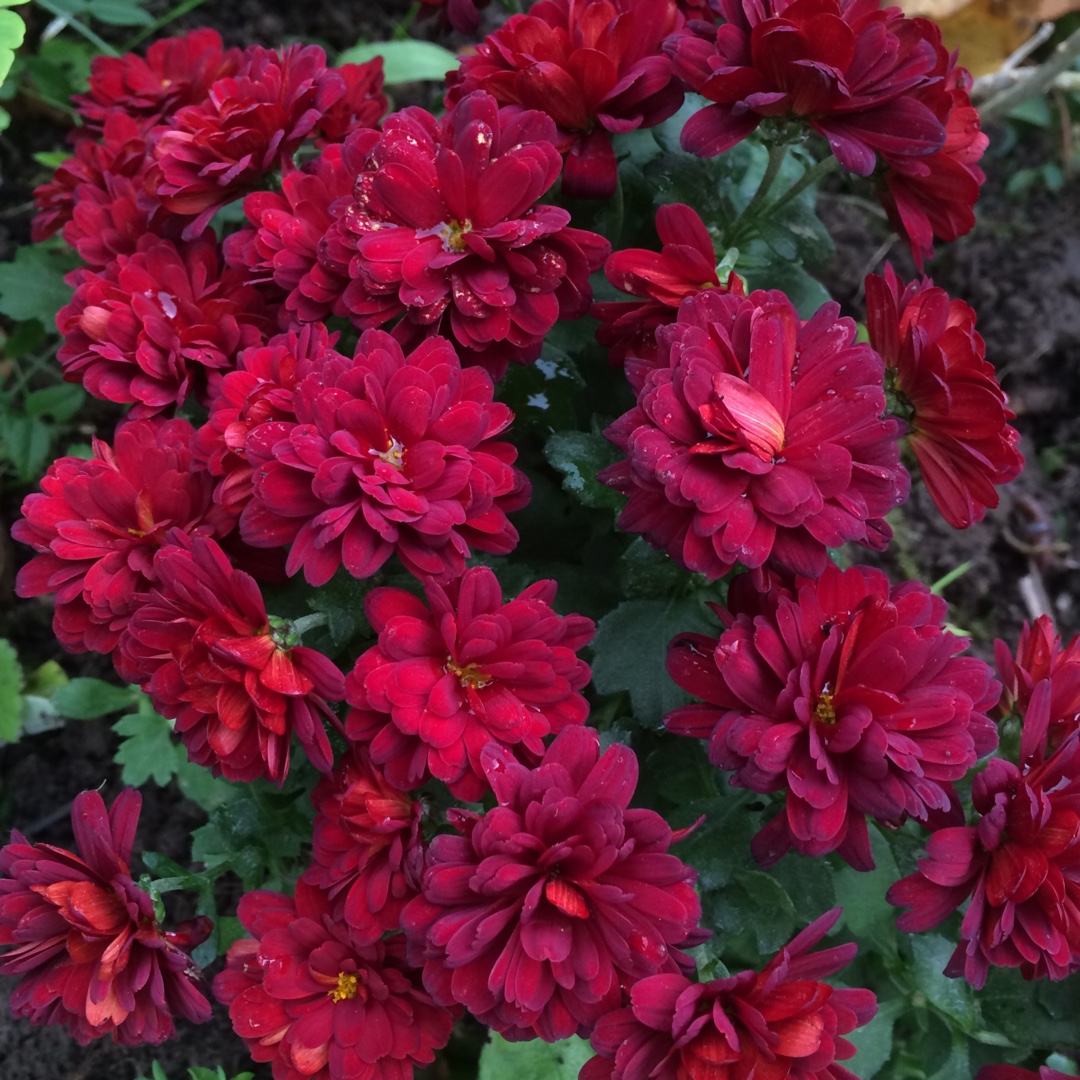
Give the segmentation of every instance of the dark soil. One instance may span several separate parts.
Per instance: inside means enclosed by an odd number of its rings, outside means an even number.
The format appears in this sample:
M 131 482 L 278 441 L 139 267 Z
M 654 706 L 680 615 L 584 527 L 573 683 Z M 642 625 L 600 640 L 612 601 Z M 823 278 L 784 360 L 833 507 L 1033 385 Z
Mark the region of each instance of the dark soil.
M 895 578 L 918 577 L 930 583 L 968 561 L 971 568 L 945 590 L 953 623 L 974 633 L 976 650 L 988 657 L 995 636 L 1013 641 L 1023 621 L 1046 609 L 1066 635 L 1080 631 L 1080 183 L 1074 182 L 1058 195 L 1037 191 L 1021 202 L 1005 195 L 1004 184 L 1017 159 L 986 162 L 989 176 L 975 233 L 950 246 L 929 269 L 936 282 L 974 306 L 989 356 L 997 366 L 1018 417 L 1028 468 L 982 523 L 960 534 L 945 525 L 919 485 L 893 522 L 897 539 L 883 561 Z M 11 1021 L 5 1006 L 11 980 L 0 980 L 0 1079 L 5 1080 L 129 1080 L 147 1074 L 156 1058 L 171 1079 L 186 1078 L 186 1065 L 223 1065 L 228 1076 L 254 1067 L 221 1009 L 212 1023 L 197 1028 L 181 1025 L 179 1038 L 159 1048 L 119 1049 L 106 1039 L 81 1049 L 61 1030 Z M 70 845 L 68 809 L 78 791 L 103 785 L 110 794 L 119 789 L 119 772 L 111 761 L 117 739 L 106 721 L 81 723 L 0 749 L 0 838 L 16 825 L 34 840 Z M 386 38 L 408 8 L 406 0 L 368 0 L 363 4 L 316 0 L 300 4 L 269 4 L 256 0 L 211 0 L 169 29 L 173 33 L 200 25 L 215 25 L 229 44 L 319 41 L 339 50 L 360 40 Z M 30 154 L 59 146 L 65 134 L 59 117 L 32 116 L 15 104 L 16 123 L 0 140 L 4 182 L 0 194 L 0 257 L 11 257 L 14 246 L 29 240 L 28 194 L 41 175 Z M 837 241 L 837 255 L 822 273 L 832 293 L 852 314 L 861 315 L 861 286 L 878 242 L 887 240 L 886 226 L 867 206 L 841 195 L 825 195 L 821 209 Z M 0 635 L 13 641 L 27 667 L 57 656 L 47 603 L 14 601 L 14 565 L 27 554 L 14 549 L 6 533 L 26 492 L 6 489 L 0 493 Z M 190 852 L 190 832 L 206 818 L 174 788 L 146 787 L 137 849 L 160 851 L 183 863 Z M 62 663 L 70 674 L 109 674 L 107 658 L 66 656 Z M 899 243 L 886 253 L 908 277 L 914 272 Z M 1053 154 L 1053 148 L 1037 147 L 1035 154 Z

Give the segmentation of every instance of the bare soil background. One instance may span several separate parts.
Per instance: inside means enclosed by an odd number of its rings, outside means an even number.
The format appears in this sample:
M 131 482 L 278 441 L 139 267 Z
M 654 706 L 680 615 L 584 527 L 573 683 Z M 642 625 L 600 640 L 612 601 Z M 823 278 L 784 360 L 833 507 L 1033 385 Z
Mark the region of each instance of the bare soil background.
M 970 560 L 971 568 L 945 590 L 953 623 L 974 634 L 974 650 L 989 660 L 995 636 L 1014 641 L 1023 621 L 1035 612 L 1019 586 L 1023 577 L 1042 589 L 1043 602 L 1065 636 L 1080 630 L 1080 254 L 1080 183 L 1074 181 L 1056 196 L 1038 188 L 1021 202 L 1004 193 L 1009 173 L 1034 156 L 1054 154 L 1054 147 L 1036 144 L 984 162 L 989 175 L 975 232 L 947 248 L 929 269 L 937 284 L 970 303 L 1018 418 L 1028 468 L 985 521 L 961 534 L 943 523 L 919 485 L 893 522 L 898 540 L 880 561 L 897 578 L 917 576 L 930 583 Z M 134 1080 L 159 1060 L 171 1080 L 186 1080 L 186 1065 L 223 1065 L 228 1076 L 249 1068 L 262 1080 L 270 1070 L 253 1066 L 220 1007 L 213 1022 L 198 1028 L 181 1024 L 179 1039 L 158 1048 L 121 1049 L 105 1039 L 80 1049 L 63 1031 L 11 1021 L 5 1002 L 13 980 L 0 980 L 0 1080 Z M 14 826 L 36 840 L 69 846 L 68 809 L 77 792 L 103 784 L 110 793 L 119 789 L 119 770 L 111 763 L 117 740 L 106 721 L 77 723 L 0 748 L 0 843 Z M 202 25 L 215 26 L 229 45 L 313 40 L 335 49 L 388 37 L 409 6 L 404 0 L 270 4 L 255 0 L 211 0 L 168 29 L 173 34 Z M 0 635 L 14 642 L 27 669 L 56 658 L 70 675 L 110 675 L 107 658 L 63 655 L 52 638 L 48 603 L 15 600 L 12 580 L 29 553 L 12 545 L 6 534 L 27 492 L 5 485 L 0 493 Z M 11 258 L 17 245 L 29 242 L 30 191 L 45 177 L 31 154 L 63 144 L 62 120 L 16 100 L 11 128 L 0 139 L 0 258 Z M 820 209 L 837 242 L 837 253 L 820 275 L 848 313 L 862 316 L 862 280 L 889 241 L 886 225 L 868 206 L 839 192 L 823 194 Z M 184 863 L 190 853 L 190 831 L 205 822 L 205 814 L 172 786 L 162 789 L 151 783 L 146 787 L 137 848 L 158 851 Z M 87 434 L 97 426 L 107 438 L 117 417 L 103 407 L 85 417 Z M 915 272 L 898 242 L 887 250 L 903 276 Z

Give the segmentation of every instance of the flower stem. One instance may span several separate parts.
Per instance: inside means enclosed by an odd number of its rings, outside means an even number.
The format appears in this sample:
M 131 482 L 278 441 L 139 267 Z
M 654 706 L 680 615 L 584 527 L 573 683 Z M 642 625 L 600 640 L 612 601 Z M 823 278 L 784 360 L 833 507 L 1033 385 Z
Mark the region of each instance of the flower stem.
M 40 6 L 75 30 L 104 54 L 111 57 L 116 57 L 120 55 L 115 48 L 68 12 L 50 0 L 37 0 Z
M 291 630 L 297 637 L 301 637 L 307 631 L 326 624 L 328 620 L 326 612 L 317 612 L 291 621 Z
M 753 225 L 760 209 L 765 201 L 782 168 L 787 152 L 788 144 L 783 143 L 770 146 L 765 171 L 757 189 L 747 205 L 738 216 L 728 232 L 728 246 L 738 246 L 737 241 L 749 226 Z
M 785 193 L 767 207 L 765 213 L 772 215 L 795 199 L 810 186 L 817 183 L 837 167 L 839 163 L 835 157 L 830 155 L 809 168 L 802 175 Z

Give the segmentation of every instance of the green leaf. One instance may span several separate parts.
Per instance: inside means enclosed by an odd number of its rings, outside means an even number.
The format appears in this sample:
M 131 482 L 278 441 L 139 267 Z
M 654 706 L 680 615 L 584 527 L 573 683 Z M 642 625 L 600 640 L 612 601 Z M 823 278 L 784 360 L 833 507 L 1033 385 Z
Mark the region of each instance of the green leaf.
M 123 717 L 113 725 L 113 730 L 123 739 L 114 756 L 115 761 L 123 766 L 122 779 L 124 784 L 139 788 L 151 778 L 160 786 L 166 786 L 178 770 L 178 748 L 172 738 L 172 728 L 168 720 L 160 716 L 150 707 L 148 699 L 142 699 L 139 712 Z
M 585 382 L 571 357 L 546 341 L 541 358 L 532 365 L 513 365 L 496 388 L 496 398 L 510 407 L 515 417 L 515 430 L 530 429 L 545 433 L 579 427 L 578 413 L 584 394 Z
M 454 53 L 434 43 L 410 39 L 398 41 L 358 44 L 339 55 L 338 64 L 351 63 L 364 63 L 380 55 L 383 59 L 386 86 L 425 80 L 442 81 L 448 72 L 458 67 L 460 60 Z
M 725 889 L 708 895 L 710 914 L 718 931 L 732 935 L 751 934 L 758 953 L 763 957 L 774 954 L 793 937 L 795 926 L 795 912 L 791 898 L 775 878 L 761 870 L 739 870 Z
M 534 1042 L 508 1042 L 497 1034 L 493 1034 L 490 1041 L 484 1048 L 480 1057 L 478 1080 L 567 1080 L 577 1080 L 580 1068 L 595 1055 L 587 1041 L 574 1037 L 554 1043 Z
M 596 474 L 619 459 L 619 452 L 602 435 L 576 431 L 556 433 L 549 438 L 544 449 L 546 460 L 563 475 L 562 488 L 588 507 L 599 509 L 619 509 L 624 505 L 625 497 L 598 481 Z
M 0 84 L 4 81 L 10 71 L 15 57 L 14 50 L 20 46 L 24 40 L 26 25 L 23 19 L 15 13 L 7 10 L 0 10 Z
M 983 1025 L 979 1004 L 970 985 L 962 979 L 948 978 L 943 972 L 955 948 L 955 944 L 938 934 L 923 933 L 912 936 L 913 970 L 915 984 L 928 1000 L 950 1019 L 959 1030 L 969 1034 L 983 1031 Z
M 59 712 L 70 719 L 81 720 L 92 720 L 130 708 L 136 700 L 136 691 L 131 686 L 123 687 L 94 678 L 76 678 L 57 688 L 53 696 L 53 702 Z
M 65 383 L 58 384 L 33 391 L 26 396 L 23 405 L 27 415 L 53 421 L 55 423 L 63 423 L 71 419 L 78 411 L 86 400 L 87 395 L 81 385 Z
M 666 657 L 668 645 L 673 637 L 682 632 L 716 633 L 718 629 L 714 619 L 710 619 L 702 603 L 696 599 L 671 599 L 667 600 L 630 600 L 622 603 L 600 621 L 593 647 L 596 654 L 592 669 L 594 687 L 602 694 L 629 691 L 634 716 L 642 726 L 659 728 L 665 714 L 691 699 L 666 674 Z
M 13 742 L 18 738 L 20 730 L 22 672 L 15 649 L 6 639 L 0 639 L 0 742 Z
M 138 6 L 133 0 L 89 0 L 86 6 L 87 13 L 100 21 L 109 25 L 124 26 L 144 26 L 151 25 L 154 21 L 151 15 Z
M 878 951 L 890 957 L 897 956 L 897 932 L 895 928 L 896 909 L 885 899 L 887 889 L 901 877 L 889 845 L 876 826 L 870 825 L 869 830 L 875 869 L 870 872 L 860 872 L 847 865 L 840 867 L 834 875 L 835 903 L 844 908 L 843 925 L 860 940 L 871 942 Z
M 47 327 L 54 326 L 58 310 L 71 301 L 72 287 L 64 283 L 64 276 L 78 264 L 74 253 L 42 244 L 18 247 L 13 262 L 0 263 L 0 312 L 15 320 L 37 319 Z
M 680 567 L 664 552 L 656 549 L 639 536 L 627 548 L 620 560 L 619 575 L 620 583 L 627 598 L 658 598 L 685 592 L 689 583 L 694 581 L 693 575 Z
M 29 483 L 41 476 L 50 452 L 52 433 L 50 425 L 40 419 L 0 408 L 0 446 L 4 455 L 14 468 L 20 483 Z
M 326 630 L 336 648 L 342 648 L 358 635 L 372 636 L 372 631 L 366 620 L 363 601 L 370 588 L 370 582 L 360 581 L 353 577 L 342 567 L 331 580 L 319 588 L 306 600 L 312 611 L 327 614 Z M 305 634 L 305 645 L 309 641 Z
M 891 1057 L 893 1045 L 893 1029 L 896 1018 L 904 1011 L 906 1003 L 901 997 L 880 1003 L 876 1014 L 870 1023 L 849 1033 L 845 1037 L 857 1048 L 855 1058 L 844 1063 L 861 1080 L 873 1080 Z

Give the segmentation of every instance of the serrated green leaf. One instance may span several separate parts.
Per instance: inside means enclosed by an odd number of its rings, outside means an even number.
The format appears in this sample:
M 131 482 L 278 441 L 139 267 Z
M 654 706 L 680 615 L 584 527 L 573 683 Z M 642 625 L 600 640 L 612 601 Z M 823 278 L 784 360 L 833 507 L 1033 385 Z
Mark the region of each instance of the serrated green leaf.
M 869 830 L 875 869 L 869 872 L 858 871 L 847 865 L 840 867 L 834 874 L 835 902 L 844 909 L 843 923 L 851 933 L 862 941 L 870 942 L 882 954 L 892 957 L 897 955 L 897 932 L 895 928 L 896 909 L 885 899 L 888 888 L 901 877 L 888 842 L 875 825 L 870 825 Z
M 595 1055 L 587 1041 L 574 1037 L 554 1043 L 534 1042 L 508 1042 L 497 1034 L 493 1034 L 490 1041 L 484 1048 L 480 1057 L 478 1080 L 577 1080 L 581 1067 Z
M 95 678 L 75 678 L 56 689 L 52 700 L 58 711 L 69 719 L 82 720 L 95 719 L 130 708 L 136 699 L 134 688 L 118 686 Z
M 406 40 L 359 44 L 341 53 L 337 63 L 365 63 L 380 55 L 383 59 L 385 84 L 389 86 L 418 81 L 442 81 L 448 72 L 458 67 L 460 60 L 455 54 L 444 48 L 431 42 L 410 39 Z
M 21 724 L 21 696 L 22 672 L 15 649 L 7 639 L 0 639 L 0 741 L 13 742 L 18 738 Z
M 60 383 L 33 391 L 24 398 L 23 406 L 27 415 L 47 419 L 57 423 L 63 423 L 71 419 L 78 411 L 86 400 L 87 394 L 81 385 L 66 383 Z
M 625 501 L 624 497 L 597 479 L 597 473 L 619 459 L 619 452 L 602 435 L 575 431 L 554 433 L 547 441 L 543 452 L 548 461 L 562 476 L 562 488 L 584 505 L 597 509 L 620 509 Z
M 895 998 L 879 1004 L 877 1013 L 869 1023 L 849 1033 L 844 1037 L 856 1047 L 856 1056 L 844 1064 L 861 1080 L 873 1080 L 892 1056 L 893 1044 L 893 1029 L 895 1021 L 904 1011 L 906 1003 L 903 999 Z
M 950 1019 L 959 1030 L 968 1033 L 984 1030 L 979 1004 L 970 985 L 965 980 L 946 977 L 944 970 L 955 949 L 955 944 L 938 934 L 922 933 L 911 938 L 915 984 L 928 1000 Z
M 54 326 L 58 310 L 72 300 L 72 287 L 64 283 L 64 276 L 76 266 L 78 261 L 72 252 L 58 249 L 43 244 L 19 246 L 13 261 L 0 263 L 0 312 L 15 320 L 37 319 L 47 327 Z
M 593 646 L 595 654 L 592 670 L 594 685 L 601 694 L 629 691 L 634 716 L 642 726 L 660 728 L 664 715 L 691 699 L 669 677 L 666 670 L 666 653 L 671 639 L 681 632 L 717 633 L 716 619 L 710 619 L 702 603 L 695 599 L 672 599 L 668 600 L 626 600 L 601 620 Z
M 160 786 L 167 785 L 176 772 L 179 760 L 177 752 L 184 753 L 173 741 L 171 724 L 148 707 L 143 707 L 139 712 L 123 717 L 113 725 L 113 730 L 123 738 L 113 758 L 123 767 L 122 778 L 124 784 L 139 788 L 151 778 Z

